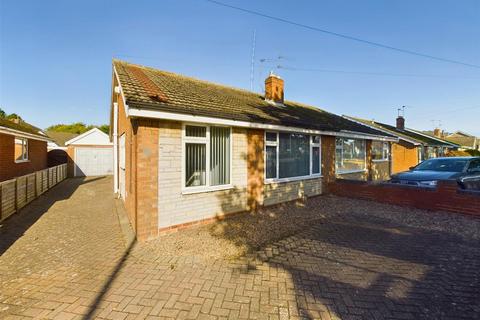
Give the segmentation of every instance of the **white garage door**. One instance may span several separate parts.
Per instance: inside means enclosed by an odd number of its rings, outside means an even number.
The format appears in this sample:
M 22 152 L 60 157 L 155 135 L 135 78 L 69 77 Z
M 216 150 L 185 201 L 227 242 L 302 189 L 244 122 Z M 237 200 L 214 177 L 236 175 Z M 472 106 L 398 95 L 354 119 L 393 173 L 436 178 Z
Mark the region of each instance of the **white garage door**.
M 76 147 L 75 150 L 75 176 L 92 176 L 109 175 L 113 174 L 113 148 L 98 148 Z

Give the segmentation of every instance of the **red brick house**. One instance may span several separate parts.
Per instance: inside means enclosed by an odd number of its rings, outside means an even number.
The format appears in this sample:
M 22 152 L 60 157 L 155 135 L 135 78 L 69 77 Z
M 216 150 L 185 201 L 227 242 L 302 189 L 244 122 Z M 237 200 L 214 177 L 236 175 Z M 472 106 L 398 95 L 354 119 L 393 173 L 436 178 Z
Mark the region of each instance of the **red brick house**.
M 405 119 L 402 115 L 397 117 L 395 126 L 371 120 L 368 120 L 354 117 L 344 116 L 348 119 L 370 127 L 370 128 L 375 129 L 394 136 L 398 138 L 398 142 L 393 143 L 390 150 L 391 156 L 391 173 L 396 173 L 409 170 L 410 167 L 415 166 L 424 160 L 437 157 L 445 156 L 449 150 L 454 150 L 458 148 L 458 145 L 440 138 L 409 128 L 405 127 Z
M 384 164 L 372 162 L 372 144 L 388 145 L 399 140 L 390 135 L 317 108 L 284 99 L 284 81 L 273 73 L 265 80 L 265 95 L 220 85 L 146 67 L 115 60 L 113 64 L 111 114 L 111 136 L 114 147 L 114 189 L 124 201 L 130 221 L 139 239 L 144 240 L 156 237 L 160 231 L 211 220 L 216 217 L 324 193 L 328 182 L 338 178 L 370 180 L 389 174 L 388 153 Z
M 20 120 L 9 120 L 0 118 L 0 181 L 4 181 L 40 170 L 47 168 L 47 142 L 50 140 L 42 130 Z

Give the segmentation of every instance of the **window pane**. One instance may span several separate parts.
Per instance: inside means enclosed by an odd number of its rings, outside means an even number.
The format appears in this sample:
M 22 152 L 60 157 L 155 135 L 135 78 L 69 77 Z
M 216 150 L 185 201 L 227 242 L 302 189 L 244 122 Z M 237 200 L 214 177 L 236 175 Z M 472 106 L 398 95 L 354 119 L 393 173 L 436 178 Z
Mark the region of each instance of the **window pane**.
M 266 146 L 266 177 L 267 179 L 276 178 L 277 164 L 276 166 L 277 151 L 277 147 L 275 146 Z
M 186 126 L 186 136 L 191 137 L 206 137 L 206 127 L 196 126 Z
M 279 133 L 279 178 L 284 178 L 309 175 L 310 161 L 310 136 L 301 134 L 289 133 Z
M 384 156 L 384 143 L 379 141 L 373 141 L 372 144 L 372 159 L 375 160 L 380 160 L 385 159 Z
M 266 140 L 272 142 L 276 142 L 277 140 L 277 133 L 273 132 L 267 132 L 266 135 Z
M 27 160 L 28 158 L 28 146 L 27 148 L 28 141 L 27 139 L 19 138 L 15 138 L 14 155 L 15 162 L 16 161 Z
M 312 174 L 316 174 L 320 173 L 320 148 L 318 147 L 312 147 Z
M 186 179 L 185 183 L 186 187 L 201 186 L 206 184 L 206 144 L 201 144 L 185 143 L 185 167 Z
M 230 183 L 230 128 L 218 127 L 211 127 L 210 130 L 210 185 L 222 185 Z
M 473 170 L 480 169 L 480 160 L 472 160 L 470 164 L 468 169 Z
M 384 143 L 384 159 L 388 160 L 389 156 L 389 145 L 388 143 Z
M 434 147 L 427 147 L 426 155 L 425 159 L 435 158 L 436 156 L 436 151 Z
M 320 136 L 312 136 L 312 143 L 317 144 L 321 143 L 320 142 Z
M 337 138 L 336 159 L 335 158 L 337 172 L 346 172 L 351 171 L 364 170 L 366 166 L 365 163 L 365 140 L 347 139 Z

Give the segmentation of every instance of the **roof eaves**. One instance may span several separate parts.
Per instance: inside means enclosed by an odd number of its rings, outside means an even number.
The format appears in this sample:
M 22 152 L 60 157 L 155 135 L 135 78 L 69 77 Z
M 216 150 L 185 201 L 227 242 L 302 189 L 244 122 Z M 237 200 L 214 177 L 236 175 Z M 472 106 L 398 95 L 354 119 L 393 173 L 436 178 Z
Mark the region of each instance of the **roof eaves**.
M 425 137 L 430 139 L 435 140 L 443 144 L 450 145 L 453 147 L 458 147 L 461 146 L 455 143 L 449 142 L 440 138 L 428 135 L 416 130 L 408 128 L 405 128 L 405 130 Z
M 53 141 L 52 139 L 47 136 L 40 135 L 27 132 L 20 130 L 18 130 L 2 126 L 0 126 L 0 132 L 2 132 L 6 134 L 20 136 L 36 140 L 45 141 Z
M 269 130 L 273 130 L 297 132 L 303 132 L 313 134 L 358 138 L 386 141 L 396 140 L 396 138 L 392 136 L 391 137 L 380 135 L 376 135 L 362 132 L 343 130 L 334 131 L 303 127 L 290 126 L 279 124 L 272 124 L 267 122 L 253 121 L 243 121 L 224 118 L 198 115 L 194 114 L 174 112 L 168 112 L 150 109 L 140 109 L 134 108 L 132 104 L 128 115 L 132 117 L 148 118 L 152 118 L 168 120 L 198 123 L 206 123 L 242 127 L 255 128 Z
M 346 118 L 346 119 L 371 128 L 394 136 L 397 137 L 397 141 L 399 140 L 403 140 L 408 142 L 416 146 L 420 145 L 422 144 L 417 141 L 412 140 L 414 139 L 409 139 L 399 135 L 399 134 L 394 131 L 385 128 L 380 124 L 376 122 L 372 121 L 373 125 L 367 123 L 366 119 L 365 122 L 362 121 L 357 118 L 344 115 L 342 116 Z

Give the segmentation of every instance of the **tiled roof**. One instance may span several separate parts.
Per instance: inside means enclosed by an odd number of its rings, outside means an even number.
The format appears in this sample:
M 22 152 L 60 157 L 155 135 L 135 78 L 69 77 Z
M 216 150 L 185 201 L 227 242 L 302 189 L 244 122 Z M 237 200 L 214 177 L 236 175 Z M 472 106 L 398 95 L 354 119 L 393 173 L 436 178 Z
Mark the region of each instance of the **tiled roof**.
M 60 147 L 64 147 L 66 141 L 70 140 L 79 135 L 80 134 L 65 132 L 47 131 L 46 134 Z
M 391 126 L 383 125 L 381 124 L 372 120 L 370 120 L 354 117 L 347 116 L 347 118 L 349 118 L 362 123 L 369 126 L 376 128 L 379 130 L 385 131 L 392 135 L 404 140 L 420 144 L 423 143 L 423 142 L 412 137 L 398 130 L 394 130 L 390 128 L 386 128 Z
M 452 142 L 461 146 L 469 147 L 474 148 L 477 140 L 476 137 L 471 137 L 456 135 L 458 136 L 449 136 L 445 137 L 446 140 Z
M 458 147 L 458 145 L 441 138 L 433 136 L 433 135 L 426 134 L 420 131 L 412 129 L 407 128 L 408 130 L 407 132 L 413 137 L 418 137 L 419 139 L 423 139 L 424 143 L 429 146 L 443 146 Z
M 21 120 L 18 124 L 10 120 L 4 118 L 0 118 L 0 127 L 2 127 L 22 132 L 35 135 L 43 138 L 47 138 L 47 137 L 44 132 L 40 129 L 26 122 L 22 121 Z
M 266 101 L 262 95 L 244 90 L 233 88 L 151 68 L 114 60 L 113 64 L 118 75 L 127 104 L 132 108 L 155 110 L 174 113 L 209 117 L 266 124 L 279 125 L 325 131 L 351 131 L 359 133 L 385 136 L 389 135 L 348 120 L 342 117 L 314 107 L 291 101 L 285 101 L 283 105 L 274 105 Z
M 368 125 L 378 128 L 379 130 L 383 130 L 387 131 L 393 135 L 398 137 L 402 139 L 408 140 L 428 146 L 452 146 L 452 143 L 435 137 L 429 137 L 426 133 L 421 134 L 421 133 L 415 130 L 407 128 L 406 130 L 402 130 L 398 129 L 394 126 L 370 120 L 363 119 L 354 117 L 350 117 L 350 118 Z

